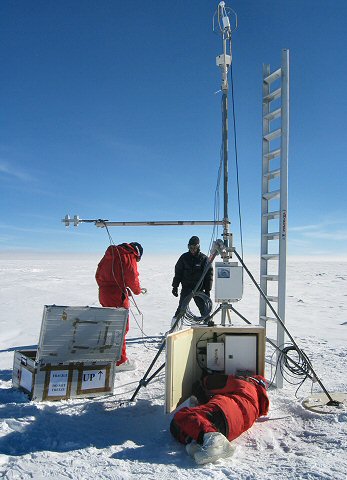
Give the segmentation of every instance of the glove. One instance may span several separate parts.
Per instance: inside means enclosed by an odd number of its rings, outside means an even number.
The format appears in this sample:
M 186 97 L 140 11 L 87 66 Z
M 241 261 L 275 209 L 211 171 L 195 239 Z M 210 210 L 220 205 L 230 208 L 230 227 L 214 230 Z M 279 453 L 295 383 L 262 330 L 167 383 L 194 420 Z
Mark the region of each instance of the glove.
M 178 289 L 177 287 L 173 287 L 172 292 L 172 294 L 176 297 L 178 297 Z
M 205 290 L 204 292 L 209 298 L 210 296 L 210 291 L 209 290 Z

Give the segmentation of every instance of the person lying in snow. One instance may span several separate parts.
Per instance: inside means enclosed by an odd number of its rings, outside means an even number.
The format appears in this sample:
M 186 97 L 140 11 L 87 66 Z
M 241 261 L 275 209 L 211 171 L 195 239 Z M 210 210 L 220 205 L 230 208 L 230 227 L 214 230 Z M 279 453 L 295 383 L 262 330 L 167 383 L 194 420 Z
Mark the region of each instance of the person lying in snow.
M 230 442 L 249 429 L 258 417 L 268 414 L 269 402 L 266 390 L 266 385 L 264 377 L 257 375 L 244 377 L 220 374 L 211 374 L 206 376 L 194 386 L 193 393 L 196 397 L 199 405 L 194 407 L 184 407 L 175 414 L 170 425 L 170 430 L 173 436 L 181 443 L 185 444 L 187 453 L 195 459 L 196 463 L 201 464 L 212 462 L 232 455 L 235 448 Z

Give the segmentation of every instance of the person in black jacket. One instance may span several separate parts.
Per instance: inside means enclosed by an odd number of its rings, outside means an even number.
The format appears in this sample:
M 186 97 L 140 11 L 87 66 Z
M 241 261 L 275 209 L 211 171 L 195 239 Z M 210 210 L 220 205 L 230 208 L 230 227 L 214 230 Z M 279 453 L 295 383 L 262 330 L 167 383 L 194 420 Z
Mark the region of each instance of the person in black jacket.
M 173 319 L 178 315 L 184 300 L 192 291 L 196 287 L 198 282 L 201 277 L 208 259 L 206 255 L 200 252 L 200 240 L 196 235 L 190 238 L 188 245 L 188 251 L 180 256 L 175 266 L 175 275 L 172 284 L 172 294 L 176 297 L 178 297 L 178 288 L 181 283 L 182 286 L 179 304 Z M 209 296 L 212 287 L 213 277 L 213 268 L 210 266 L 204 278 L 196 291 L 203 292 Z M 204 306 L 204 303 L 202 299 L 198 297 L 194 297 L 194 300 L 202 316 Z

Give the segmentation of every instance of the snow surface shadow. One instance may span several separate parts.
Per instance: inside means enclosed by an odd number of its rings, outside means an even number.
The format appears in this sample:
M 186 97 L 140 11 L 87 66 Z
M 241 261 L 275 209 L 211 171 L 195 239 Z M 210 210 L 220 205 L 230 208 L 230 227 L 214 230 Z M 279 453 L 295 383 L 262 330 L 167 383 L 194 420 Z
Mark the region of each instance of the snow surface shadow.
M 0 381 L 8 381 L 12 379 L 12 370 L 0 370 Z
M 111 458 L 122 460 L 135 461 L 145 463 L 172 465 L 177 465 L 181 468 L 200 468 L 191 457 L 188 456 L 184 446 L 173 440 L 169 432 L 165 431 L 147 444 L 140 447 L 130 448 L 126 448 L 112 455 Z
M 168 463 L 173 463 L 167 451 L 172 451 L 174 442 L 169 432 L 170 417 L 164 414 L 163 405 L 152 405 L 148 400 L 140 400 L 134 405 L 119 406 L 109 398 L 106 402 L 87 400 L 77 402 L 71 401 L 52 404 L 17 403 L 20 398 L 17 392 L 10 389 L 0 391 L 0 400 L 2 404 L 0 411 L 0 417 L 12 431 L 8 434 L 0 438 L 0 451 L 5 454 L 15 456 L 41 451 L 67 452 L 90 447 L 101 449 L 120 446 L 120 451 L 114 455 L 120 458 L 130 458 L 142 461 L 153 461 L 168 456 Z

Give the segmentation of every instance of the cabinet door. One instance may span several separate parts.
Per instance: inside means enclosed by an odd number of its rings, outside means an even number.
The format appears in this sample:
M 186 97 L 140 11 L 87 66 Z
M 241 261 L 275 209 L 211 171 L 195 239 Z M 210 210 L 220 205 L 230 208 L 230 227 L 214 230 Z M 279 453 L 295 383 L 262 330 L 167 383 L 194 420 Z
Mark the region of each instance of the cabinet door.
M 165 409 L 166 413 L 170 413 L 191 396 L 192 387 L 196 379 L 196 365 L 195 344 L 192 343 L 193 337 L 193 329 L 187 329 L 175 333 L 169 334 L 166 340 L 166 382 Z
M 247 374 L 256 374 L 258 371 L 257 358 L 258 360 L 257 335 L 253 334 L 245 335 L 239 334 L 225 335 L 225 373 L 228 374 L 238 375 Z

